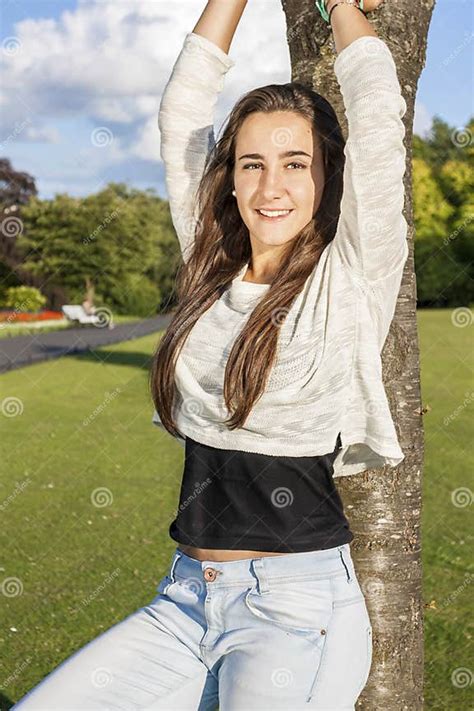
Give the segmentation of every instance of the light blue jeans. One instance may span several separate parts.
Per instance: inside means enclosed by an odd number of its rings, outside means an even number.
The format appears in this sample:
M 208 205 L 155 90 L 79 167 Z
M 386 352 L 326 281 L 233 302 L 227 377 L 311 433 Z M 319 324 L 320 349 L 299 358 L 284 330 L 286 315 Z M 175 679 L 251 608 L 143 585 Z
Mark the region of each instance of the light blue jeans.
M 71 711 L 108 710 L 139 711 L 263 711 L 316 709 L 327 711 L 351 711 L 368 678 L 372 654 L 371 626 L 365 600 L 356 576 L 350 552 L 350 544 L 346 544 L 328 549 L 222 562 L 198 561 L 175 548 L 170 568 L 157 587 L 158 595 L 147 605 L 137 610 L 83 647 L 62 663 L 12 708 L 16 711 Z

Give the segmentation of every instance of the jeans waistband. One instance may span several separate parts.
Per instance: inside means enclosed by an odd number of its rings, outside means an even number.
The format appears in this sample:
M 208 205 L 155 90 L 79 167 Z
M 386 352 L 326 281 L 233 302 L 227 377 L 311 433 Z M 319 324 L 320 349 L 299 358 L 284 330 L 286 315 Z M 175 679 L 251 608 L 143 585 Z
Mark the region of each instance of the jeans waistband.
M 342 545 L 327 549 L 270 556 L 265 556 L 219 562 L 213 561 L 200 561 L 187 555 L 177 547 L 174 552 L 169 573 L 172 582 L 176 582 L 176 578 L 194 578 L 198 581 L 203 581 L 213 588 L 223 587 L 241 584 L 252 584 L 257 578 L 260 589 L 265 589 L 266 581 L 278 580 L 313 579 L 335 577 L 345 575 L 349 582 L 355 575 L 349 542 Z M 216 572 L 212 580 L 203 573 L 208 569 Z

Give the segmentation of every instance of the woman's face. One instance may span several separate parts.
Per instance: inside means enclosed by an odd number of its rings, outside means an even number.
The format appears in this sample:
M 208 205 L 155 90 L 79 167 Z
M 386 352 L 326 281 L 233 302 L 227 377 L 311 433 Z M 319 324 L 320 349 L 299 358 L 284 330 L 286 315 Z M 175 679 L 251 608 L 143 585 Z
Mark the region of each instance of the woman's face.
M 237 135 L 234 176 L 235 196 L 242 219 L 249 230 L 252 248 L 283 245 L 295 237 L 298 232 L 311 221 L 319 206 L 324 186 L 324 173 L 322 152 L 311 122 L 296 112 L 280 112 L 267 113 L 259 112 L 249 115 L 243 123 Z M 271 210 L 291 210 L 285 217 L 264 217 L 258 212 L 261 208 Z

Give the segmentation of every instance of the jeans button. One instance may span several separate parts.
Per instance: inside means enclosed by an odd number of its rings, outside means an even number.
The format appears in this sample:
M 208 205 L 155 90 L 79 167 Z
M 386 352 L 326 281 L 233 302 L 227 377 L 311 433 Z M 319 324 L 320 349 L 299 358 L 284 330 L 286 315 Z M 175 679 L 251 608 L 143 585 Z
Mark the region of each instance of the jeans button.
M 217 576 L 217 571 L 210 567 L 208 567 L 204 569 L 204 577 L 207 581 L 211 582 L 215 580 Z

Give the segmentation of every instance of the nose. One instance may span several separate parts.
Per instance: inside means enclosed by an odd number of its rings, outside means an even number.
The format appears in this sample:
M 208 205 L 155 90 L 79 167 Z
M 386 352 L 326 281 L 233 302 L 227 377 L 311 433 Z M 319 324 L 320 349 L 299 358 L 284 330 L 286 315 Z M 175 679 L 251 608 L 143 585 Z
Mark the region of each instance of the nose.
M 273 170 L 269 168 L 263 172 L 260 181 L 261 204 L 265 204 L 281 197 L 282 197 L 285 191 L 284 177 L 278 167 Z

